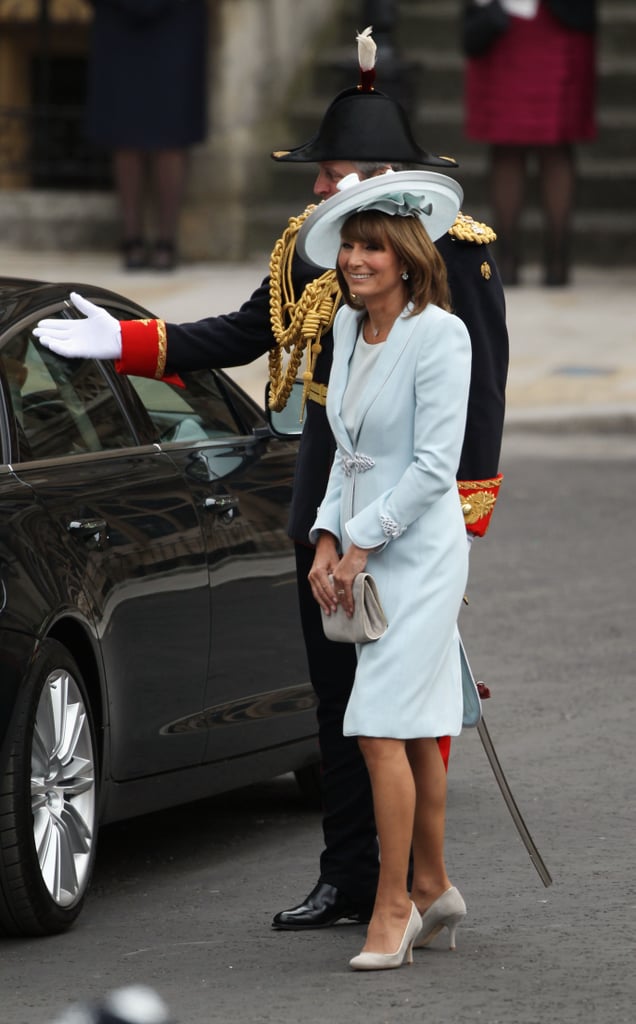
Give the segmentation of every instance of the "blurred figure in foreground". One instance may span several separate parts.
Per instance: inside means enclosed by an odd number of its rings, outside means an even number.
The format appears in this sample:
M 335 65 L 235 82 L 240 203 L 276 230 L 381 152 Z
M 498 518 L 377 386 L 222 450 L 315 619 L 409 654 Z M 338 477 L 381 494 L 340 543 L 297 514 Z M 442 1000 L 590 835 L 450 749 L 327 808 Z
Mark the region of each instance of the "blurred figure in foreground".
M 132 270 L 148 266 L 156 270 L 172 270 L 176 263 L 179 219 L 188 170 L 189 147 L 203 140 L 206 132 L 206 79 L 207 11 L 205 0 L 91 0 L 95 13 L 92 29 L 86 119 L 87 135 L 93 142 L 112 150 L 114 179 L 120 204 L 122 223 L 122 255 L 125 268 Z M 154 240 L 150 246 L 145 239 L 146 198 L 150 191 L 155 211 Z
M 142 985 L 133 985 L 114 990 L 97 1003 L 77 1003 L 70 1006 L 52 1021 L 51 1024 L 176 1024 L 163 1000 L 153 989 Z
M 568 284 L 570 220 L 575 197 L 576 173 L 573 143 L 595 139 L 596 65 L 596 0 L 499 0 L 509 16 L 508 28 L 481 55 L 467 59 L 465 83 L 465 128 L 468 138 L 491 144 L 490 189 L 497 235 L 498 262 L 503 284 L 517 285 L 520 259 L 519 222 L 523 206 L 528 157 L 530 150 L 537 154 L 542 207 L 545 220 L 544 266 L 543 284 L 553 287 Z M 493 0 L 474 0 L 481 7 Z

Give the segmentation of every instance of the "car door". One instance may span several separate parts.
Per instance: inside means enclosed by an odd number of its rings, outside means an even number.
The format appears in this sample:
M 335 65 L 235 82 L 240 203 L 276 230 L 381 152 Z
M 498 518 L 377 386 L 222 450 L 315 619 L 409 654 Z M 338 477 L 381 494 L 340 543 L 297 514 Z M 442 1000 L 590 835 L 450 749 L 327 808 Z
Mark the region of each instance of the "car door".
M 205 710 L 195 719 L 179 722 L 179 728 L 199 728 L 207 734 L 206 760 L 212 761 L 286 743 L 315 733 L 314 695 L 309 683 L 297 605 L 293 548 L 286 531 L 297 444 L 273 438 L 260 411 L 225 375 L 211 371 L 183 375 L 183 386 L 133 377 L 129 378 L 155 427 L 163 451 L 175 462 L 186 481 L 200 515 L 207 553 L 211 593 L 211 644 Z
M 125 780 L 200 763 L 206 740 L 201 732 L 173 729 L 174 722 L 199 713 L 204 701 L 210 640 L 210 603 L 206 554 L 199 522 L 190 493 L 172 460 L 151 443 L 141 444 L 128 417 L 114 376 L 95 360 L 63 360 L 39 345 L 30 330 L 43 311 L 16 327 L 1 353 L 22 369 L 15 376 L 11 399 L 20 439 L 13 465 L 15 476 L 30 488 L 54 526 L 55 563 L 67 574 L 58 587 L 60 598 L 43 630 L 67 616 L 90 630 L 101 651 L 106 698 L 105 717 L 110 724 L 110 771 L 115 780 Z

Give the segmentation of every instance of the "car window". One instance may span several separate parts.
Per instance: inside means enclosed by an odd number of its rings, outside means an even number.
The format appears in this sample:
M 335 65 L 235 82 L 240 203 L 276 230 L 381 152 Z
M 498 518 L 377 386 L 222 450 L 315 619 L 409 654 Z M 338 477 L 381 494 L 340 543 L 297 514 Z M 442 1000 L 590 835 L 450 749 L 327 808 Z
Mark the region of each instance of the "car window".
M 14 336 L 2 349 L 1 357 L 9 385 L 22 451 L 19 457 L 36 459 L 98 452 L 137 444 L 136 440 L 98 363 L 92 360 L 66 360 L 41 347 L 27 326 Z
M 191 442 L 221 439 L 240 435 L 242 431 L 233 414 L 212 371 L 184 375 L 181 386 L 163 381 L 133 376 L 128 378 L 137 393 L 157 431 L 157 440 L 163 442 Z

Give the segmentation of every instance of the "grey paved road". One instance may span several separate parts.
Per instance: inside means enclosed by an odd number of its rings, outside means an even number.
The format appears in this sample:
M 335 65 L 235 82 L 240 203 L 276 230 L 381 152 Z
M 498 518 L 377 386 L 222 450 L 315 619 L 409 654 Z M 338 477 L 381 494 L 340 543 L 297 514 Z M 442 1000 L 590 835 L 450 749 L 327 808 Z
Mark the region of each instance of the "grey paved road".
M 303 935 L 271 931 L 271 914 L 303 894 L 314 879 L 319 845 L 319 817 L 302 807 L 290 777 L 221 798 L 108 829 L 103 834 L 93 894 L 76 928 L 66 935 L 39 941 L 0 941 L 0 1024 L 44 1024 L 71 999 L 94 997 L 115 986 L 139 980 L 156 987 L 172 1007 L 179 1024 L 237 1021 L 246 1024 L 445 1022 L 456 1024 L 633 1024 L 635 1016 L 634 947 L 636 900 L 633 871 L 635 711 L 633 560 L 636 436 L 511 433 L 503 451 L 504 489 L 489 537 L 472 548 L 471 605 L 463 612 L 462 631 L 476 674 L 488 681 L 493 695 L 484 713 L 518 802 L 554 876 L 554 886 L 545 890 L 511 824 L 474 731 L 457 740 L 451 760 L 447 848 L 451 874 L 466 896 L 470 912 L 453 955 L 438 945 L 417 953 L 414 967 L 367 975 L 350 973 L 346 961 L 362 945 L 362 928 L 350 925 Z

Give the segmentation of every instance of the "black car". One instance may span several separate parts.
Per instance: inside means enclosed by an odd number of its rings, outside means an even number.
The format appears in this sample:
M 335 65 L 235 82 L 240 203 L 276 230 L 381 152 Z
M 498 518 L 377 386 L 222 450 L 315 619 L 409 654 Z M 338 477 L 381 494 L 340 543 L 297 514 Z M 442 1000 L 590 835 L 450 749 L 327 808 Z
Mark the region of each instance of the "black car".
M 99 825 L 185 802 L 292 771 L 306 789 L 316 777 L 318 757 L 315 711 L 298 618 L 293 553 L 286 529 L 297 442 L 274 433 L 263 410 L 221 371 L 190 372 L 174 383 L 118 375 L 108 362 L 62 359 L 41 346 L 31 331 L 40 317 L 77 317 L 67 295 L 75 289 L 122 320 L 152 315 L 124 297 L 96 287 L 0 278 L 0 932 L 15 935 L 40 935 L 65 930 L 79 914 L 90 882 Z

